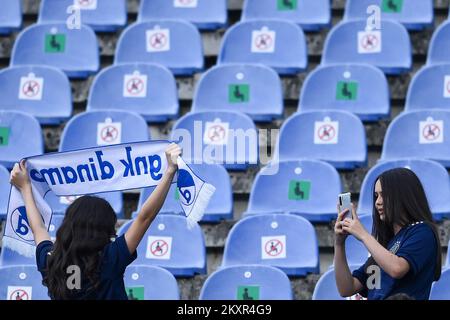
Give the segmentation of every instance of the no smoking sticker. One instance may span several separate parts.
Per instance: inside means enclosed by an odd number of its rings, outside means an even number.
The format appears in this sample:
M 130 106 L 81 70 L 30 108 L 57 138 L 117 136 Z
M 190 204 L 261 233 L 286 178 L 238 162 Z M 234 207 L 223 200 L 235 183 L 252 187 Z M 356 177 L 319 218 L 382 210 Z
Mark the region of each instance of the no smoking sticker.
M 121 142 L 122 124 L 119 122 L 112 122 L 111 119 L 107 119 L 104 123 L 97 123 L 97 145 L 101 146 L 104 145 L 120 144 Z
M 31 300 L 32 298 L 32 287 L 28 286 L 18 287 L 20 286 L 8 286 L 7 295 L 6 300 Z
M 443 96 L 446 98 L 450 98 L 450 75 L 446 75 L 444 79 L 444 81 Z
M 260 30 L 254 30 L 252 33 L 252 37 L 251 52 L 258 53 L 273 53 L 275 50 L 276 32 L 269 30 L 266 26 Z
M 379 31 L 360 31 L 362 32 L 358 32 L 358 53 L 363 54 L 378 53 L 382 51 L 382 39 L 381 32 Z
M 279 236 L 265 236 L 261 237 L 261 259 L 277 259 L 286 258 L 286 235 L 281 235 Z
M 183 8 L 196 8 L 198 5 L 198 0 L 174 0 L 174 7 Z
M 142 75 L 138 73 L 133 73 L 135 74 L 129 74 L 124 76 L 123 91 L 123 96 L 125 97 L 144 98 L 147 96 L 147 75 Z
M 146 259 L 152 259 L 169 260 L 171 256 L 172 241 L 172 237 L 154 236 L 149 236 L 148 238 L 146 252 Z
M 316 121 L 314 129 L 314 144 L 337 144 L 338 142 L 339 126 L 339 122 L 335 121 Z
M 203 139 L 205 144 L 214 145 L 225 145 L 228 141 L 229 123 L 217 121 L 213 121 L 215 122 L 206 122 L 205 130 L 204 135 L 204 139 Z
M 85 10 L 96 10 L 97 8 L 97 0 L 74 0 L 74 5 L 78 6 L 80 9 Z
M 35 77 L 34 74 L 30 74 L 26 77 L 21 77 L 19 89 L 19 99 L 24 100 L 42 100 L 42 96 L 44 81 L 44 79 L 39 77 Z
M 146 43 L 147 51 L 150 52 L 157 52 L 170 51 L 170 30 L 168 29 L 155 29 L 151 30 L 147 30 L 146 33 Z
M 419 126 L 419 144 L 427 144 L 444 143 L 444 122 L 441 120 L 433 121 L 435 120 L 429 120 L 425 121 L 420 121 Z

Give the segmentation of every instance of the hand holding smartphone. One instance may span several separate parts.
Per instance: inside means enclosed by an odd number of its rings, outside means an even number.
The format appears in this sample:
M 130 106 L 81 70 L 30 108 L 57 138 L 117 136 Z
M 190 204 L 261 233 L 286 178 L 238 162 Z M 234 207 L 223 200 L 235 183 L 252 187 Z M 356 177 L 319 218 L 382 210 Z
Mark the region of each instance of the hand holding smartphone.
M 352 210 L 351 197 L 351 193 L 341 193 L 343 194 L 339 194 L 338 199 L 339 207 L 339 211 L 341 212 L 347 209 L 348 209 L 348 211 L 345 215 L 343 219 L 348 218 L 352 219 Z

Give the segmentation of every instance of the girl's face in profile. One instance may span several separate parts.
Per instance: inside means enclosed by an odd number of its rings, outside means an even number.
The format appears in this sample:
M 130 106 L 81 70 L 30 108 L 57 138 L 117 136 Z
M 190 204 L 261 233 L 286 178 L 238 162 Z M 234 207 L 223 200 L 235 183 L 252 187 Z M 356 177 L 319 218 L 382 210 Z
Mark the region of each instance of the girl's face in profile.
M 374 196 L 375 198 L 375 206 L 380 217 L 380 221 L 384 221 L 385 217 L 383 206 L 382 189 L 380 180 L 377 180 L 375 186 L 375 192 Z

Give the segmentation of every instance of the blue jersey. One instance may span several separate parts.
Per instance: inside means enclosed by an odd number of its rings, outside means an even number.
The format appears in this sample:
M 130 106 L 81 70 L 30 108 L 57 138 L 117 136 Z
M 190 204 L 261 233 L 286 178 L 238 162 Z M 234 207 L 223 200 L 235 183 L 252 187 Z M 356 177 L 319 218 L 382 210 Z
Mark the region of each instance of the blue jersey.
M 126 267 L 136 259 L 137 255 L 136 251 L 130 255 L 125 239 L 123 234 L 113 242 L 107 245 L 103 251 L 99 266 L 100 276 L 100 282 L 98 287 L 95 291 L 91 290 L 91 284 L 81 275 L 81 290 L 74 290 L 74 294 L 70 297 L 72 299 L 109 300 L 128 300 L 124 283 L 124 274 Z M 43 241 L 36 247 L 36 256 L 37 266 L 43 277 L 46 275 L 47 259 L 53 248 L 53 243 L 50 241 Z M 82 267 L 80 272 L 83 272 Z M 68 276 L 72 275 L 69 272 Z
M 358 269 L 354 271 L 352 275 L 360 281 L 363 286 L 363 290 L 359 293 L 370 300 L 378 300 L 385 299 L 392 295 L 399 293 L 404 293 L 417 300 L 428 300 L 435 273 L 437 261 L 437 240 L 431 227 L 427 223 L 419 222 L 402 228 L 389 243 L 387 247 L 394 254 L 405 259 L 409 264 L 410 270 L 402 279 L 394 279 L 379 267 L 381 278 L 379 288 L 373 288 L 374 281 L 372 283 L 374 273 L 373 268 L 368 269 L 368 261 Z M 368 278 L 369 280 L 369 290 L 367 282 Z

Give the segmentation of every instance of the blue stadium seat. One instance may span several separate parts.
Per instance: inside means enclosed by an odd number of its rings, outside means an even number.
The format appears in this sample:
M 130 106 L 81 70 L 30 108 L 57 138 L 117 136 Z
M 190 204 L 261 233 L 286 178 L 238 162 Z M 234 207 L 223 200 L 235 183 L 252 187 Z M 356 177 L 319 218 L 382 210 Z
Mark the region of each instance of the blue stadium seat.
M 433 283 L 431 290 L 429 299 L 432 300 L 450 300 L 450 269 L 445 269 L 447 270 L 443 270 L 440 278 L 439 281 Z
M 188 229 L 186 217 L 174 215 L 165 214 L 156 216 L 137 249 L 138 256 L 132 265 L 154 265 L 162 267 L 171 272 L 174 276 L 187 277 L 194 276 L 194 274 L 206 274 L 206 253 L 203 233 L 199 225 L 195 225 L 193 229 Z M 122 226 L 118 232 L 118 236 L 124 234 L 130 226 L 133 219 Z
M 444 110 L 432 110 L 428 111 L 412 111 L 400 114 L 390 124 L 385 135 L 381 157 L 382 160 L 392 160 L 404 158 L 424 158 L 438 161 L 446 167 L 450 167 L 450 147 L 448 137 L 450 137 L 450 111 Z
M 33 265 L 36 269 L 36 258 L 33 251 L 33 257 L 26 257 L 8 248 L 2 247 L 0 254 L 0 266 L 24 265 Z M 49 226 L 49 234 L 53 241 L 56 239 L 56 233 L 62 223 L 64 216 L 53 215 L 51 222 Z
M 159 21 L 136 23 L 125 29 L 118 41 L 115 59 L 115 64 L 131 62 L 138 63 L 158 63 L 163 65 L 170 69 L 176 75 L 190 75 L 203 69 L 204 63 L 202 42 L 200 34 L 196 27 L 187 21 L 179 20 L 161 20 Z
M 193 101 L 192 111 L 225 110 L 239 111 L 247 114 L 255 121 L 268 121 L 281 118 L 283 114 L 283 96 L 281 80 L 276 72 L 270 68 L 262 65 L 237 64 L 235 65 L 219 65 L 212 68 L 203 74 L 197 86 Z
M 253 122 L 247 115 L 234 111 L 222 111 L 210 112 L 204 111 L 202 112 L 188 113 L 179 119 L 174 125 L 172 131 L 172 141 L 178 141 L 181 139 L 180 145 L 183 149 L 183 158 L 187 160 L 193 160 L 193 163 L 210 163 L 224 164 L 227 169 L 238 170 L 244 170 L 258 163 L 258 138 L 256 128 Z
M 430 44 L 428 50 L 427 60 L 427 64 L 430 65 L 446 63 L 450 63 L 450 59 L 447 53 L 450 49 L 450 43 L 449 39 L 450 35 L 450 20 L 446 20 L 435 30 L 431 39 Z
M 74 8 L 70 10 L 68 8 L 76 4 L 80 8 L 79 15 L 81 24 L 89 25 L 94 31 L 103 32 L 113 32 L 125 26 L 127 22 L 127 15 L 126 0 L 42 0 L 38 19 L 38 23 L 59 22 L 68 22 L 69 16 L 77 14 Z
M 165 19 L 177 19 L 189 21 L 195 25 L 200 29 L 212 30 L 221 28 L 226 26 L 227 22 L 227 0 L 175 0 L 171 1 L 163 0 L 142 0 L 138 17 L 138 22 Z
M 304 158 L 317 159 L 327 161 L 339 169 L 351 169 L 365 166 L 367 162 L 367 149 L 365 131 L 364 127 L 360 119 L 356 116 L 346 111 L 314 111 L 298 113 L 295 114 L 285 121 L 281 128 L 280 135 L 276 150 L 281 160 L 294 160 Z
M 312 300 L 346 300 L 346 298 L 341 297 L 337 289 L 335 277 L 334 268 L 327 271 L 321 276 L 314 289 Z M 351 271 L 355 270 L 360 266 L 358 265 L 349 266 Z
M 415 74 L 409 86 L 405 106 L 405 111 L 419 110 L 442 109 L 450 110 L 450 64 L 439 64 L 437 65 L 429 65 L 422 68 Z
M 124 279 L 127 294 L 130 300 L 179 300 L 179 291 L 176 279 L 170 272 L 162 268 L 156 266 L 142 265 L 131 265 L 126 268 Z
M 22 19 L 21 0 L 2 0 L 2 9 L 0 12 L 0 35 L 8 34 L 19 29 L 22 24 Z
M 118 109 L 132 111 L 139 113 L 148 121 L 164 122 L 170 119 L 177 117 L 179 110 L 176 82 L 171 72 L 166 68 L 160 65 L 152 64 L 123 64 L 112 66 L 104 69 L 97 75 L 91 87 L 87 110 L 100 110 L 113 108 Z
M 450 241 L 449 239 L 449 243 L 447 248 L 447 252 L 446 261 L 444 266 L 446 267 L 444 268 L 449 268 L 450 270 L 450 250 L 448 248 L 450 248 Z
M 42 276 L 37 270 L 36 266 L 25 265 L 23 266 L 16 266 L 0 267 L 0 300 L 50 300 L 47 288 L 42 285 Z
M 292 300 L 293 296 L 290 282 L 285 273 L 278 269 L 270 266 L 258 265 L 247 265 L 245 266 L 233 266 L 219 269 L 210 275 L 206 280 L 201 290 L 199 300 Z
M 201 178 L 205 181 L 214 181 L 214 185 L 216 190 L 205 211 L 202 222 L 213 222 L 225 219 L 229 220 L 233 219 L 233 195 L 230 177 L 223 166 L 215 164 L 189 164 L 190 168 Z M 159 213 L 173 213 L 181 215 L 184 215 L 180 203 L 178 192 L 175 183 L 171 185 L 171 186 L 167 197 Z M 155 187 L 141 189 L 141 192 L 138 205 L 138 212 L 155 188 Z
M 441 220 L 445 217 L 450 217 L 450 183 L 447 171 L 442 165 L 434 161 L 422 159 L 407 159 L 403 160 L 395 160 L 380 162 L 369 170 L 363 181 L 358 206 L 358 212 L 360 215 L 367 214 L 372 214 L 373 208 L 373 190 L 376 179 L 381 173 L 390 169 L 402 167 L 406 167 L 414 171 L 421 181 L 426 193 L 429 205 L 435 220 Z
M 60 152 L 80 149 L 94 147 L 101 145 L 105 145 L 143 141 L 147 141 L 150 139 L 146 121 L 141 116 L 136 113 L 126 111 L 112 110 L 106 110 L 104 111 L 94 111 L 82 113 L 75 116 L 67 123 L 61 136 L 61 141 L 59 149 Z M 121 192 L 102 193 L 100 196 L 107 199 L 119 217 L 123 217 L 123 201 Z M 58 199 L 53 199 L 52 203 L 54 208 L 60 210 L 65 211 L 66 204 L 61 204 Z
M 15 42 L 11 56 L 11 65 L 46 65 L 56 67 L 62 70 L 71 78 L 85 78 L 97 72 L 99 68 L 99 50 L 96 36 L 92 29 L 84 25 L 79 29 L 69 30 L 65 23 L 47 23 L 45 24 L 36 24 L 32 25 L 21 32 Z
M 369 253 L 367 249 L 362 242 L 358 240 L 353 236 L 349 235 L 346 241 L 345 246 L 347 261 L 349 265 L 361 265 L 365 263 L 368 258 Z M 367 231 L 371 234 L 372 232 L 372 214 L 363 215 L 357 211 L 357 213 L 361 222 Z
M 222 44 L 218 61 L 220 64 L 231 63 L 257 63 L 264 64 L 275 69 L 279 74 L 295 74 L 305 70 L 308 64 L 307 47 L 305 36 L 301 28 L 297 25 L 291 22 L 280 20 L 260 20 L 256 21 L 247 21 L 237 23 L 228 29 L 223 37 Z
M 345 64 L 340 65 L 320 66 L 310 73 L 303 84 L 300 96 L 298 111 L 312 111 L 328 109 L 331 110 L 343 110 L 351 112 L 357 115 L 363 121 L 376 121 L 388 117 L 390 110 L 390 99 L 388 82 L 384 74 L 377 68 L 373 66 L 365 64 Z
M 300 25 L 304 31 L 316 31 L 330 26 L 331 22 L 331 9 L 330 0 L 304 0 L 300 1 L 296 0 L 281 0 L 277 1 L 269 0 L 246 0 L 244 4 L 242 15 L 242 20 L 267 19 L 278 19 L 290 21 Z
M 19 161 L 23 158 L 42 154 L 44 151 L 44 145 L 42 131 L 38 121 L 32 116 L 26 113 L 17 111 L 4 111 L 0 110 L 0 165 L 2 165 L 9 169 L 11 169 L 15 163 Z
M 286 213 L 290 213 L 299 215 L 311 221 L 318 222 L 324 221 L 328 222 L 337 216 L 336 208 L 337 196 L 341 191 L 341 182 L 339 174 L 335 168 L 326 162 L 304 159 L 306 160 L 272 162 L 258 173 L 254 181 L 252 188 L 247 212 L 244 214 Z
M 370 16 L 367 12 L 368 7 L 371 5 L 377 5 L 381 10 L 381 20 L 389 19 L 394 20 L 402 24 L 409 30 L 422 30 L 422 29 L 433 26 L 434 15 L 433 0 L 409 0 L 405 1 L 401 0 L 347 0 L 344 18 L 345 20 L 362 19 L 366 19 Z
M 226 241 L 222 263 L 222 267 L 251 264 L 268 265 L 280 268 L 283 271 L 289 276 L 305 276 L 309 273 L 319 273 L 319 260 L 318 243 L 313 225 L 307 220 L 298 216 L 287 214 L 261 214 L 263 215 L 249 216 L 237 222 L 230 231 Z
M 36 117 L 42 125 L 52 125 L 59 124 L 68 119 L 72 113 L 72 104 L 71 87 L 67 76 L 60 70 L 52 67 L 40 66 L 17 66 L 4 69 L 0 71 L 0 109 L 5 110 L 16 110 L 26 112 Z
M 351 63 L 366 63 L 371 64 L 382 69 L 385 73 L 394 75 L 407 72 L 411 69 L 412 63 L 412 59 L 410 39 L 406 28 L 398 22 L 391 20 L 383 20 L 381 23 L 381 30 L 375 30 L 367 33 L 366 28 L 366 20 L 360 20 L 344 21 L 335 26 L 329 33 L 325 42 L 322 58 L 322 64 Z
M 6 218 L 8 205 L 9 197 L 11 186 L 9 182 L 10 174 L 9 172 L 4 166 L 0 165 L 0 221 L 5 219 Z
M 64 215 L 68 206 L 78 197 L 76 196 L 67 196 L 59 197 L 55 195 L 51 190 L 45 196 L 47 202 L 52 210 L 53 214 L 58 215 Z M 101 193 L 94 195 L 104 199 L 108 201 L 119 218 L 124 218 L 124 214 L 122 197 L 122 193 L 119 191 L 113 191 L 111 192 Z

